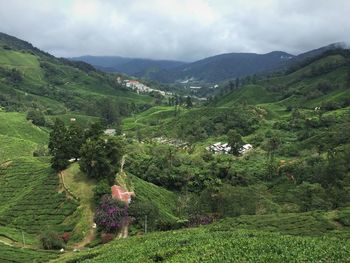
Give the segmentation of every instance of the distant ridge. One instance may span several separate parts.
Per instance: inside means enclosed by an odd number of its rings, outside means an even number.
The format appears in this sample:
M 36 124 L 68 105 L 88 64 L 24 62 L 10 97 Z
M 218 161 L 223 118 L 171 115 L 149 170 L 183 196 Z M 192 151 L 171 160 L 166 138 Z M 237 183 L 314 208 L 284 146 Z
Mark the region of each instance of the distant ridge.
M 116 72 L 123 73 L 134 76 L 139 77 L 147 77 L 150 72 L 157 72 L 163 70 L 167 70 L 186 64 L 185 62 L 168 60 L 157 60 L 137 58 L 131 58 L 116 56 L 83 56 L 79 57 L 68 58 L 71 60 L 78 61 L 82 61 L 88 63 L 92 65 L 98 69 L 108 72 Z
M 210 83 L 220 82 L 231 79 L 244 77 L 249 75 L 270 73 L 287 69 L 289 67 L 299 63 L 304 60 L 318 56 L 329 50 L 346 48 L 346 43 L 338 42 L 326 46 L 303 53 L 296 56 L 282 51 L 275 51 L 264 54 L 248 53 L 228 53 L 213 56 L 189 63 L 177 61 L 163 60 L 157 60 L 133 58 L 128 58 L 116 56 L 86 56 L 71 58 L 71 60 L 75 60 L 83 61 L 92 65 L 98 69 L 109 72 L 116 72 L 123 73 L 134 76 L 154 80 L 165 83 L 170 83 L 186 81 L 198 81 Z

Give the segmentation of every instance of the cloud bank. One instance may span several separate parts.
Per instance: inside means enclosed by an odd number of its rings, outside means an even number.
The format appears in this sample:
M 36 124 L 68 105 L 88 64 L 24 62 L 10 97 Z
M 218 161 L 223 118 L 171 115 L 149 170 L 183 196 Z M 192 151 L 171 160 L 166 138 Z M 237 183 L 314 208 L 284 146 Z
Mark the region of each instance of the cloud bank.
M 28 41 L 40 48 L 57 56 L 108 55 L 190 61 L 221 53 L 236 52 L 249 52 L 264 53 L 276 50 L 280 50 L 296 54 L 328 44 L 341 41 L 350 42 L 350 0 L 320 0 L 316 1 L 300 0 L 167 0 L 16 0 L 7 1 L 0 0 L 0 31 Z

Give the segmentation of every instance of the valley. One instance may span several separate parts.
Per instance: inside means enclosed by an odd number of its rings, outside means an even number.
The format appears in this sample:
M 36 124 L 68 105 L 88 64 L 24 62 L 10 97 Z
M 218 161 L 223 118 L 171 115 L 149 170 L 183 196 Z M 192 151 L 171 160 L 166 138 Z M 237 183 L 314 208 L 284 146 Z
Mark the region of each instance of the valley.
M 350 257 L 350 200 L 348 192 L 350 188 L 350 50 L 342 48 L 327 48 L 292 65 L 275 65 L 279 71 L 254 77 L 250 72 L 239 85 L 235 85 L 237 75 L 214 79 L 222 81 L 215 94 L 202 101 L 181 92 L 140 94 L 118 81 L 119 74 L 103 72 L 86 63 L 54 57 L 21 40 L 5 34 L 0 35 L 0 262 L 181 262 L 347 262 Z M 111 186 L 119 186 L 128 193 L 132 193 L 130 203 L 114 199 L 111 193 Z M 213 152 L 208 147 L 218 143 L 227 145 L 227 152 Z M 119 238 L 121 229 L 128 229 L 128 238 Z M 249 144 L 253 147 L 243 152 L 242 147 Z M 105 133 L 106 129 L 114 131 L 116 135 Z M 212 80 L 203 77 L 200 81 L 208 81 L 208 86 Z M 220 64 L 224 67 L 232 69 L 230 65 Z M 206 74 L 202 67 L 199 72 Z

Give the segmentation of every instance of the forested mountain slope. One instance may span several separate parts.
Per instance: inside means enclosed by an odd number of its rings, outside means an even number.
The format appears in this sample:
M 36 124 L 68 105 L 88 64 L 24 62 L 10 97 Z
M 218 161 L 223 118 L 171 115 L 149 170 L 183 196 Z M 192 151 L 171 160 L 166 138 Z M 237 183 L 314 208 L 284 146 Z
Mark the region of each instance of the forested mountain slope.
M 153 101 L 150 97 L 135 94 L 125 89 L 118 84 L 115 77 L 95 70 L 91 65 L 81 62 L 74 62 L 63 59 L 58 59 L 35 48 L 30 44 L 26 42 L 1 33 L 0 44 L 0 105 L 9 110 L 23 110 L 35 107 L 48 114 L 61 114 L 69 111 L 73 111 L 100 117 L 107 114 L 109 106 L 114 107 L 120 115 L 126 115 L 131 112 L 141 109 Z

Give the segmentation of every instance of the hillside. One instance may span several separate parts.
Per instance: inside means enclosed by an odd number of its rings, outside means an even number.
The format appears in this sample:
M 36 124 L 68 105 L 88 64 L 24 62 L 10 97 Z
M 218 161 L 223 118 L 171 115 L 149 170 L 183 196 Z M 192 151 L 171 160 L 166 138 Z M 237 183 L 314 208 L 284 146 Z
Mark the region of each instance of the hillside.
M 215 96 L 204 102 L 180 98 L 158 99 L 155 107 L 153 97 L 139 95 L 121 87 L 113 74 L 103 73 L 82 62 L 74 62 L 56 58 L 33 47 L 29 43 L 4 35 L 0 35 L 0 182 L 0 262 L 44 262 L 52 259 L 58 262 L 154 262 L 158 261 L 181 262 L 220 262 L 224 261 L 255 262 L 313 262 L 346 262 L 349 257 L 350 197 L 350 139 L 348 132 L 350 125 L 350 50 L 332 49 L 306 60 L 284 73 L 261 79 L 251 78 L 243 86 L 228 85 Z M 265 55 L 234 55 L 235 59 L 248 59 L 247 68 L 268 69 L 286 57 L 281 52 Z M 212 72 L 221 78 L 235 68 L 228 54 L 195 64 L 205 72 L 207 65 L 225 60 L 225 73 Z M 122 204 L 111 197 L 111 185 L 120 185 L 128 199 Z M 106 127 L 90 124 L 104 120 L 108 128 L 118 127 L 121 120 L 121 135 L 104 134 Z M 229 144 L 231 148 L 226 154 L 208 147 L 219 142 Z M 243 144 L 251 144 L 250 150 L 241 151 Z M 123 236 L 127 239 L 112 240 Z M 64 246 L 64 251 L 57 253 Z
M 111 56 L 83 56 L 79 57 L 69 58 L 70 60 L 77 61 L 82 61 L 90 64 L 99 69 L 103 71 L 110 72 L 115 72 L 122 73 L 133 76 L 137 77 L 146 78 L 152 79 L 152 75 L 163 70 L 169 70 L 180 66 L 186 64 L 185 62 L 166 60 L 158 60 L 135 58 L 130 58 Z
M 291 215 L 280 220 L 278 215 L 266 217 L 249 217 L 234 219 L 230 219 L 208 226 L 183 230 L 150 234 L 142 237 L 133 237 L 126 240 L 118 240 L 99 248 L 77 255 L 66 256 L 60 259 L 63 262 L 109 262 L 113 261 L 136 262 L 156 262 L 160 261 L 171 262 L 273 262 L 344 262 L 350 257 L 349 250 L 350 245 L 348 240 L 339 238 L 325 238 L 332 230 L 326 231 L 323 227 L 331 221 L 321 220 L 322 214 L 301 214 L 300 218 L 305 224 L 296 226 L 299 219 L 295 218 Z M 315 236 L 306 234 L 311 226 L 314 230 Z M 268 227 L 274 220 L 276 229 L 272 230 Z M 248 220 L 253 220 L 251 225 L 244 225 Z M 287 220 L 289 229 L 283 230 Z M 260 231 L 247 229 L 260 227 Z M 242 224 L 236 223 L 241 220 Z M 342 247 L 341 252 L 338 247 Z
M 307 61 L 319 56 L 325 52 L 337 49 L 341 49 L 345 47 L 343 43 L 336 43 L 316 49 L 308 51 L 297 55 L 293 55 L 280 51 L 274 51 L 266 54 L 244 53 L 232 53 L 222 54 L 187 63 L 175 61 L 156 60 L 127 58 L 121 57 L 110 57 L 86 56 L 71 58 L 71 60 L 86 62 L 103 71 L 124 73 L 129 75 L 157 81 L 164 83 L 172 83 L 185 81 L 207 83 L 217 83 L 228 80 L 238 78 L 242 78 L 253 75 L 264 75 L 272 73 L 276 71 L 279 72 L 292 68 L 299 67 Z
M 129 111 L 136 111 L 148 104 L 152 104 L 153 99 L 147 96 L 138 95 L 120 86 L 114 76 L 97 71 L 91 65 L 81 62 L 73 62 L 63 59 L 58 59 L 35 48 L 30 44 L 26 42 L 1 33 L 0 44 L 0 106 L 10 110 L 24 110 L 35 107 L 49 115 L 66 113 L 67 111 L 99 117 L 104 117 L 105 114 L 100 105 L 108 105 L 107 100 L 117 108 L 119 115 L 124 115 Z
M 129 59 L 117 57 L 114 60 L 113 57 L 82 57 L 74 58 L 74 60 L 80 60 L 89 63 L 102 70 L 108 71 L 125 73 L 131 75 L 150 79 L 165 83 L 171 83 L 188 80 L 193 80 L 213 83 L 244 76 L 262 73 L 266 73 L 277 69 L 285 64 L 293 55 L 283 52 L 277 51 L 265 54 L 243 53 L 231 53 L 214 56 L 190 63 L 171 61 L 135 59 Z

